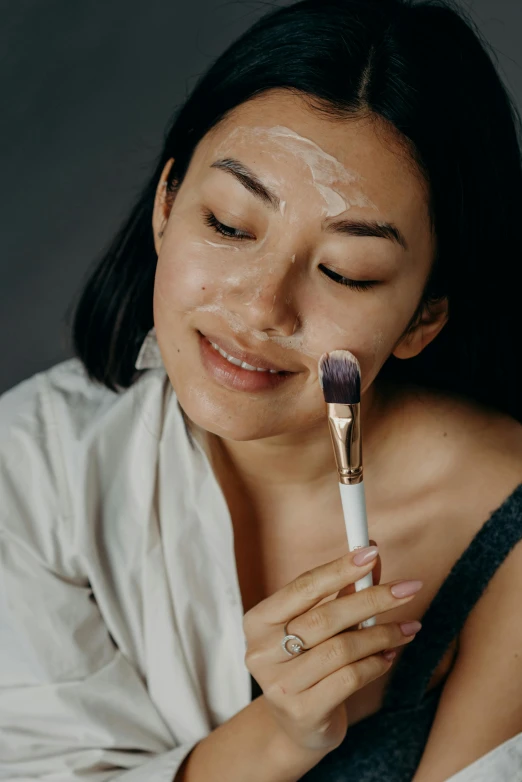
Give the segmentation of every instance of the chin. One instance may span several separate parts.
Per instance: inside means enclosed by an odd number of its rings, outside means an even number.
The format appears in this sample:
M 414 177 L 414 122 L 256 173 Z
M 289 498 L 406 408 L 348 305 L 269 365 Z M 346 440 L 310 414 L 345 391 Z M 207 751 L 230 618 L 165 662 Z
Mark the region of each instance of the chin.
M 216 419 L 207 415 L 198 415 L 198 410 L 191 415 L 189 411 L 185 410 L 188 417 L 192 421 L 200 428 L 215 435 L 227 440 L 242 442 L 258 440 L 282 434 L 281 429 L 273 429 L 265 425 L 261 426 L 245 421 L 244 417 L 232 416 L 228 419 L 225 425 L 223 423 L 223 417 Z M 217 423 L 219 419 L 222 423 Z
M 223 438 L 241 441 L 255 440 L 269 435 L 262 431 L 267 427 L 261 427 L 252 420 L 252 414 L 245 412 L 240 412 L 229 405 L 220 404 L 216 398 L 198 388 L 172 383 L 175 393 L 181 407 L 186 415 L 197 427 Z

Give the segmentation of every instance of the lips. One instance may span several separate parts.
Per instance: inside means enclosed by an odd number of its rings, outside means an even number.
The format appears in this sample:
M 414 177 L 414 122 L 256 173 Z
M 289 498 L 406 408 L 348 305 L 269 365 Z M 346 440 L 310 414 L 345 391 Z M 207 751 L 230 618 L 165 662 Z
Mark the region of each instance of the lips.
M 258 354 L 251 353 L 227 339 L 209 332 L 202 334 L 209 342 L 214 343 L 226 353 L 236 359 L 258 369 L 267 370 L 271 370 L 279 372 L 291 373 L 292 371 L 270 360 L 266 360 Z

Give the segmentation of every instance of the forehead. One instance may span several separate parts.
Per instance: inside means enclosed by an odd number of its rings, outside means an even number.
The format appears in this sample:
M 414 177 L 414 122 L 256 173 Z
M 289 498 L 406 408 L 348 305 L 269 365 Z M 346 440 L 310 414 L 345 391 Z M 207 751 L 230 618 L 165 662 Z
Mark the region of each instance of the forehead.
M 324 161 L 333 160 L 340 170 L 345 168 L 348 178 L 356 177 L 359 188 L 384 216 L 400 218 L 417 225 L 420 218 L 427 219 L 428 187 L 408 151 L 406 141 L 400 138 L 397 132 L 375 116 L 338 119 L 329 118 L 310 107 L 304 97 L 281 90 L 272 90 L 234 108 L 221 123 L 213 128 L 204 138 L 197 153 L 202 174 L 211 172 L 209 165 L 219 157 L 233 155 L 254 169 L 261 179 L 276 171 L 278 164 L 284 163 L 286 175 L 295 175 L 295 185 L 303 175 L 302 156 L 306 154 L 306 143 L 311 141 Z M 286 138 L 273 130 L 286 127 L 294 135 Z

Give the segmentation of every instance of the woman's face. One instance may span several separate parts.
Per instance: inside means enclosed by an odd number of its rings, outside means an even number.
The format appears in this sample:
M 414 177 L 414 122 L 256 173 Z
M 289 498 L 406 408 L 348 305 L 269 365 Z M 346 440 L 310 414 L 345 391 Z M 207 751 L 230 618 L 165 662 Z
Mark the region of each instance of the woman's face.
M 420 300 L 435 249 L 429 225 L 425 187 L 397 143 L 367 120 L 330 121 L 309 109 L 301 98 L 275 90 L 238 107 L 199 143 L 184 180 L 171 203 L 166 203 L 163 181 L 159 183 L 153 223 L 158 260 L 154 294 L 154 321 L 163 362 L 183 410 L 197 425 L 220 436 L 236 440 L 251 440 L 307 430 L 323 422 L 327 411 L 318 378 L 318 360 L 324 352 L 346 348 L 358 358 L 361 368 L 363 395 L 368 391 L 384 362 L 395 349 Z M 287 370 L 285 375 L 254 371 L 227 362 L 210 344 L 207 337 L 231 355 L 249 354 L 252 364 Z M 377 236 L 348 225 L 347 220 L 392 225 Z M 418 352 L 428 338 L 426 334 L 408 341 L 411 352 Z M 216 221 L 234 230 L 231 237 L 220 235 L 212 225 Z M 247 180 L 244 173 L 254 174 L 261 184 Z

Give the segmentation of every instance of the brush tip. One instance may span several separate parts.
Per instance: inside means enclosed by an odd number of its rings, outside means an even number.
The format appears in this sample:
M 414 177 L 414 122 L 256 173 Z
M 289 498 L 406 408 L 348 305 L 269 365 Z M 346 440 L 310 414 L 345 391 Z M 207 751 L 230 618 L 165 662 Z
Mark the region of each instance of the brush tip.
M 360 366 L 356 357 L 349 350 L 335 350 L 329 353 L 325 353 L 320 357 L 318 368 L 319 380 L 325 399 L 326 403 L 349 404 L 355 404 L 360 402 Z

